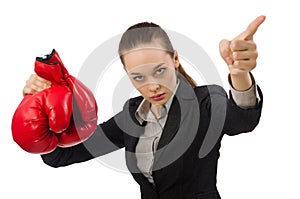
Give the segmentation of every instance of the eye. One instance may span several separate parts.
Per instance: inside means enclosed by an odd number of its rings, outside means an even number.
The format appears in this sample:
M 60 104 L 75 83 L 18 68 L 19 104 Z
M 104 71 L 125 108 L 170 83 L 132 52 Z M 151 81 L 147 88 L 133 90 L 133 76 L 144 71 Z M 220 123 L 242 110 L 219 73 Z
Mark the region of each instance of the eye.
M 136 81 L 142 81 L 143 80 L 143 76 L 136 76 L 132 78 Z
M 163 73 L 166 69 L 165 67 L 161 68 L 160 68 L 155 71 L 155 75 L 156 73 L 158 75 Z

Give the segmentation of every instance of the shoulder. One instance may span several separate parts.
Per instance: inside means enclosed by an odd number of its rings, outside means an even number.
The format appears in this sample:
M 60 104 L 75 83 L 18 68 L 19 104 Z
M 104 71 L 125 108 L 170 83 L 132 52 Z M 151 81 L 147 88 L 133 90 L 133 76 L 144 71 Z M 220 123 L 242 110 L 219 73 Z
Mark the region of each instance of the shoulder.
M 128 103 L 131 105 L 138 104 L 140 104 L 143 99 L 144 99 L 143 96 L 140 95 L 140 96 L 135 97 L 128 99 Z
M 213 85 L 208 85 L 198 86 L 194 87 L 194 90 L 196 95 L 198 99 L 198 100 L 202 100 L 213 97 L 226 97 L 227 99 L 227 94 L 223 87 L 222 87 L 218 85 L 212 84 Z
M 206 85 L 204 86 L 198 86 L 194 88 L 195 94 L 196 94 L 199 105 L 200 110 L 202 115 L 207 116 L 205 117 L 211 118 L 211 117 L 220 119 L 220 121 L 222 121 L 222 117 L 226 115 L 226 111 L 228 99 L 227 94 L 223 87 L 222 87 L 218 85 Z
M 130 107 L 130 109 L 134 108 L 133 109 L 137 108 L 144 98 L 142 97 L 144 96 L 139 95 L 141 96 L 135 96 L 137 97 L 130 98 L 124 103 L 123 108 L 123 109 L 127 107 Z

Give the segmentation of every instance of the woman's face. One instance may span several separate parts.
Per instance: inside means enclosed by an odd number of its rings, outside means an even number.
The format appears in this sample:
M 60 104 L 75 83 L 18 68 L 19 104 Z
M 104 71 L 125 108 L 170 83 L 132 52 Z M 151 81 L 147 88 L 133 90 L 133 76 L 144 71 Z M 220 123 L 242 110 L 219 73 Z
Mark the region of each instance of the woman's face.
M 173 93 L 176 86 L 177 77 L 174 69 L 179 67 L 179 63 L 178 56 L 176 50 L 172 58 L 166 51 L 153 47 L 145 47 L 134 50 L 124 55 L 123 56 L 124 65 L 128 75 L 135 88 L 142 94 L 142 96 L 152 104 L 158 105 L 162 105 L 166 103 Z

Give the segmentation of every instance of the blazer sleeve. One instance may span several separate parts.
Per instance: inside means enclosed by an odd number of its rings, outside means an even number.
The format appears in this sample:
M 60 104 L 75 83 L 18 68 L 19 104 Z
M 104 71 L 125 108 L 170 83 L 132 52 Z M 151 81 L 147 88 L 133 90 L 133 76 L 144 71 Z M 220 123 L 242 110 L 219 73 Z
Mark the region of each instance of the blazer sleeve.
M 57 147 L 53 152 L 46 154 L 41 155 L 42 159 L 44 163 L 52 167 L 57 167 L 66 166 L 75 163 L 86 161 L 100 156 L 119 149 L 124 147 L 124 133 L 119 127 L 116 122 L 116 118 L 121 116 L 124 110 L 123 106 L 123 110 L 107 121 L 102 123 L 98 125 L 95 131 L 92 136 L 85 141 L 77 145 L 71 147 L 65 148 Z
M 256 106 L 246 107 L 241 107 L 236 104 L 232 96 L 231 90 L 229 93 L 229 98 L 226 92 L 221 86 L 215 85 L 210 85 L 203 88 L 206 88 L 201 90 L 197 92 L 199 96 L 197 97 L 203 102 L 200 102 L 209 115 L 209 130 L 212 130 L 214 132 L 221 132 L 221 134 L 234 135 L 253 131 L 258 124 L 261 116 L 263 101 L 263 95 L 261 89 L 257 84 L 257 89 L 259 96 L 260 100 L 257 100 Z M 200 118 L 201 120 L 201 113 Z M 200 97 L 203 96 L 203 98 Z
M 233 99 L 231 91 L 229 91 L 229 99 L 227 100 L 226 113 L 225 124 L 224 122 L 223 133 L 224 133 L 228 135 L 236 135 L 242 133 L 250 132 L 253 131 L 258 124 L 260 120 L 262 110 L 263 102 L 263 95 L 261 90 L 259 86 L 257 84 L 257 89 L 260 100 L 256 100 L 257 102 L 255 106 L 247 107 L 241 107 L 237 105 Z

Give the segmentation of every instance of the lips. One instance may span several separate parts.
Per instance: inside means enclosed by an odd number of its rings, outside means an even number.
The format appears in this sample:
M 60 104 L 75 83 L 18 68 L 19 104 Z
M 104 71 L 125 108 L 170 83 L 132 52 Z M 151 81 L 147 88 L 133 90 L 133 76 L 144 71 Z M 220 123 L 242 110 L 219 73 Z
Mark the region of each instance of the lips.
M 154 98 L 158 98 L 166 93 L 160 93 L 162 94 L 158 94 L 151 97 L 153 99 Z
M 165 98 L 166 94 L 164 93 L 160 94 L 158 94 L 151 97 L 151 99 L 155 101 L 159 101 Z

